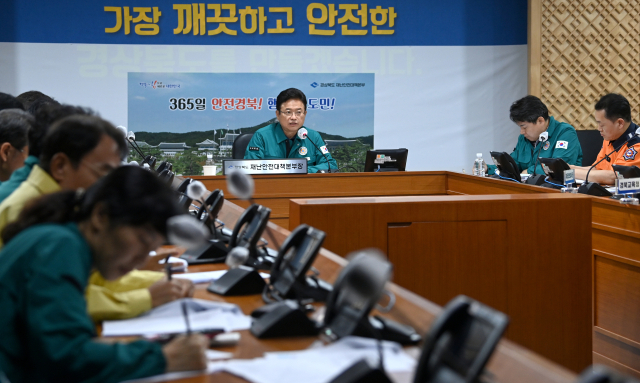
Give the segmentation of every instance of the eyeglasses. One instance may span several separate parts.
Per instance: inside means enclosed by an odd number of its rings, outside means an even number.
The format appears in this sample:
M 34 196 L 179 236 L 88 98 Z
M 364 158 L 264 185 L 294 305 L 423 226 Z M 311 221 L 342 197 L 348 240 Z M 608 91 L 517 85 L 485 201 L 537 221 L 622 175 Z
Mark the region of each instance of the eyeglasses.
M 101 169 L 97 167 L 97 166 L 86 161 L 82 160 L 79 164 L 86 166 L 98 179 L 103 177 L 110 173 L 113 169 L 111 166 L 105 166 L 105 168 Z
M 305 114 L 305 111 L 301 110 L 292 111 L 288 109 L 284 111 L 280 111 L 280 113 L 287 117 L 290 117 L 295 114 L 295 116 L 300 117 L 304 114 Z

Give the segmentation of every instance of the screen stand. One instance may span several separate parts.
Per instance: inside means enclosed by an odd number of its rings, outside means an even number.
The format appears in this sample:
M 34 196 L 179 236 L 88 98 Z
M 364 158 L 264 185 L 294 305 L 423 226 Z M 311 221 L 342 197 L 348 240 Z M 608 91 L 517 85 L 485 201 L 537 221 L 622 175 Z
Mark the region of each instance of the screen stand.
M 247 295 L 260 294 L 266 285 L 265 281 L 256 270 L 245 266 L 241 266 L 237 268 L 230 269 L 220 278 L 211 282 L 207 289 L 208 291 L 219 295 L 228 296 Z
M 372 367 L 365 359 L 361 359 L 339 375 L 333 379 L 330 383 L 391 383 L 391 381 L 384 371 L 383 371 L 378 367 Z
M 258 338 L 271 338 L 295 336 L 314 336 L 319 334 L 319 328 L 315 322 L 308 318 L 307 315 L 296 301 L 288 300 L 271 304 L 275 307 L 270 307 L 268 312 L 253 321 L 250 332 Z

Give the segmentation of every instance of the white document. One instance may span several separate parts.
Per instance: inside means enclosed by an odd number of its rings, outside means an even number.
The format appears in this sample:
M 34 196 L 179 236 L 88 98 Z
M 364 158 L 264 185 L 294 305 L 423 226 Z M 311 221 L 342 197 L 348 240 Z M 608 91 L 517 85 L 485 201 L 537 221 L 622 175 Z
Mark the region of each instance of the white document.
M 178 264 L 173 266 L 172 267 L 172 272 L 183 272 L 187 271 L 188 267 L 188 263 L 186 260 L 179 258 L 171 256 L 169 258 L 169 263 L 172 264 Z M 166 258 L 164 257 L 158 257 L 158 263 L 161 264 L 165 264 L 166 262 Z M 150 253 L 154 253 L 156 252 L 152 252 Z M 155 256 L 157 255 L 153 255 L 151 256 Z
M 298 351 L 265 353 L 265 357 L 248 360 L 232 360 L 224 363 L 224 370 L 252 382 L 261 383 L 303 382 L 308 383 L 327 383 L 355 363 L 364 358 L 373 366 L 379 364 L 379 358 L 377 341 L 373 339 L 354 337 L 346 337 L 327 346 Z M 412 357 L 405 353 L 398 343 L 384 341 L 383 345 L 384 363 L 386 371 L 390 373 L 401 372 L 411 372 L 415 369 L 416 361 Z
M 212 374 L 219 371 L 223 370 L 224 366 L 224 362 L 217 362 L 209 361 L 207 367 L 206 371 L 191 371 L 175 372 L 162 374 L 140 379 L 133 380 L 129 380 L 122 383 L 152 383 L 170 381 L 187 378 L 200 375 L 207 374 Z
M 176 274 L 172 275 L 173 278 L 190 279 L 194 284 L 201 283 L 207 283 L 218 279 L 224 275 L 228 270 L 216 270 L 218 271 L 199 272 L 193 273 Z M 262 273 L 261 271 L 260 275 L 263 279 L 271 277 L 269 273 Z
M 219 270 L 215 271 L 201 272 L 192 273 L 176 274 L 172 275 L 173 278 L 186 279 L 191 280 L 194 284 L 201 283 L 207 283 L 218 279 L 228 271 L 226 270 Z
M 188 320 L 192 331 L 199 331 L 217 329 L 228 332 L 232 331 L 249 329 L 251 324 L 251 317 L 244 315 L 237 305 L 198 299 L 184 298 L 158 307 L 137 318 L 103 322 L 103 336 L 133 336 L 178 333 L 185 333 L 187 329 L 181 306 L 184 300 L 187 304 Z

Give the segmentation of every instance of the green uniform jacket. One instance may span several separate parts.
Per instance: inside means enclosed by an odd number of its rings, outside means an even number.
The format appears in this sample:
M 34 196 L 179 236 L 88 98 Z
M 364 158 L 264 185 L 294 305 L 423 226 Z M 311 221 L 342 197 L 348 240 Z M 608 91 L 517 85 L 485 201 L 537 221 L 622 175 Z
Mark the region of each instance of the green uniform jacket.
M 290 151 L 287 156 L 286 149 L 286 137 L 279 122 L 264 127 L 255 132 L 247 147 L 244 159 L 271 159 L 294 158 L 308 158 L 308 173 L 315 173 L 321 170 L 327 170 L 328 166 L 327 162 L 322 153 L 315 148 L 313 143 L 323 151 L 328 159 L 331 169 L 338 169 L 336 162 L 326 148 L 326 146 L 319 133 L 315 131 L 305 127 L 308 131 L 306 140 L 301 139 L 296 135 Z M 314 143 L 309 142 L 311 139 Z
M 93 262 L 90 248 L 75 223 L 61 224 L 43 224 L 26 229 L 9 242 L 0 253 L 0 306 L 2 310 L 0 317 L 0 369 L 12 383 L 38 382 L 117 382 L 159 374 L 165 372 L 166 364 L 160 345 L 145 341 L 138 341 L 127 344 L 113 344 L 99 343 L 93 340 L 96 335 L 92 319 L 88 316 L 84 294 Z
M 517 144 L 511 155 L 519 167 L 520 173 L 526 169 L 529 174 L 533 174 L 536 160 L 536 156 L 546 158 L 562 158 L 567 164 L 572 165 L 582 166 L 582 150 L 575 129 L 567 123 L 556 121 L 551 115 L 549 118 L 549 125 L 547 131 L 549 136 L 547 141 L 535 147 L 535 153 L 533 143 L 527 139 L 521 134 L 518 138 Z M 536 174 L 545 174 L 539 162 L 538 162 L 535 170 Z M 495 174 L 496 165 L 488 165 L 489 170 L 489 174 Z
M 14 171 L 8 180 L 0 184 L 0 203 L 16 190 L 20 185 L 23 182 L 27 179 L 31 172 L 33 166 L 39 164 L 38 158 L 34 156 L 28 156 L 25 162 L 23 167 Z

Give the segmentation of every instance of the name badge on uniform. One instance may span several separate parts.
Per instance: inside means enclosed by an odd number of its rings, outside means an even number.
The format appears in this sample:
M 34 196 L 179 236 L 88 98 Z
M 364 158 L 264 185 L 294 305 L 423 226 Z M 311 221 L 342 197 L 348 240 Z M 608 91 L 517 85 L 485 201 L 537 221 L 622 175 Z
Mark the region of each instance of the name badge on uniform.
M 564 141 L 561 140 L 557 141 L 555 148 L 568 149 L 568 141 Z
M 329 152 L 326 147 L 327 146 L 322 146 L 321 145 L 320 150 L 323 153 L 321 154 L 325 154 L 329 153 Z
M 252 146 L 248 148 L 250 151 L 259 151 L 259 147 L 256 147 Z
M 305 156 L 307 153 L 307 148 L 305 147 L 300 147 L 298 151 L 301 156 Z

